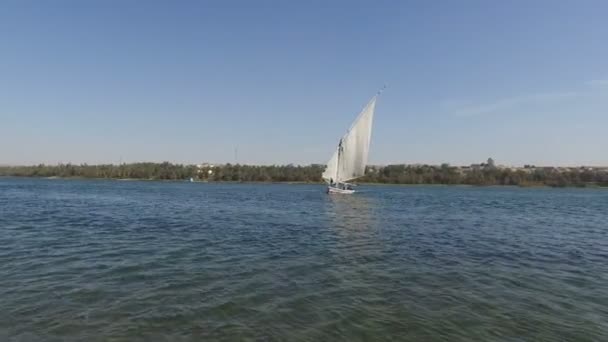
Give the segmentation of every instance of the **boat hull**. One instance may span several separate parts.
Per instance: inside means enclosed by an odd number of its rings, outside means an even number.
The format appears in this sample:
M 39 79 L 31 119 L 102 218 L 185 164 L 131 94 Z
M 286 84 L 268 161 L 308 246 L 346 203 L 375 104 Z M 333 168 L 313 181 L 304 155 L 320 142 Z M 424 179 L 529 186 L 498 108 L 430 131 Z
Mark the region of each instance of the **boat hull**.
M 330 194 L 352 194 L 356 191 L 355 190 L 349 189 L 342 189 L 330 186 L 328 186 L 327 189 L 327 193 Z

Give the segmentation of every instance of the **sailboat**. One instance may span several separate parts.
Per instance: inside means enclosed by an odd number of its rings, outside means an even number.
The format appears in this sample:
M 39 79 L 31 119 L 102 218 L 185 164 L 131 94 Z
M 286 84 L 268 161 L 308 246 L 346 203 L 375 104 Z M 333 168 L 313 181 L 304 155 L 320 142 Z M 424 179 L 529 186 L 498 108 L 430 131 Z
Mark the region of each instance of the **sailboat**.
M 348 183 L 358 178 L 364 176 L 368 159 L 371 136 L 372 126 L 376 100 L 380 92 L 378 92 L 367 104 L 357 117 L 347 132 L 342 136 L 334 153 L 327 164 L 326 168 L 321 177 L 328 183 L 327 193 L 346 194 L 351 194 L 355 192 L 353 188 L 354 184 Z

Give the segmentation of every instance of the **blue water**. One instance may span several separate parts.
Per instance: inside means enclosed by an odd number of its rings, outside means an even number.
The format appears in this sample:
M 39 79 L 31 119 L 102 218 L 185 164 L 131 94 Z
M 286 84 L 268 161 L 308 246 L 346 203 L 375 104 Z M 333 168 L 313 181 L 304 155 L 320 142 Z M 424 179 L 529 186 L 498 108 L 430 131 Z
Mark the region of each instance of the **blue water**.
M 35 341 L 263 340 L 268 341 L 362 341 L 393 340 L 434 341 L 608 341 L 608 190 L 397 186 L 362 186 L 354 196 L 327 196 L 318 185 L 209 184 L 177 182 L 65 180 L 0 178 L 0 340 Z

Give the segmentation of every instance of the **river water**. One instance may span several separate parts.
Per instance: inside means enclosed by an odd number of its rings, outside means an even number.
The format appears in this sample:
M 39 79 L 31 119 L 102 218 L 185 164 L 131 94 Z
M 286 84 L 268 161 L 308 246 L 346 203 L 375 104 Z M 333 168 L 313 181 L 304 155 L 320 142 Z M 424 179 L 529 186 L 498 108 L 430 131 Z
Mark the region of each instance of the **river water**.
M 27 179 L 0 177 L 0 340 L 21 341 L 155 341 L 225 340 L 302 341 L 370 341 L 389 340 L 440 341 L 608 341 L 608 190 L 488 187 L 398 186 L 360 186 L 357 195 L 326 195 L 320 185 L 216 184 L 177 182 Z

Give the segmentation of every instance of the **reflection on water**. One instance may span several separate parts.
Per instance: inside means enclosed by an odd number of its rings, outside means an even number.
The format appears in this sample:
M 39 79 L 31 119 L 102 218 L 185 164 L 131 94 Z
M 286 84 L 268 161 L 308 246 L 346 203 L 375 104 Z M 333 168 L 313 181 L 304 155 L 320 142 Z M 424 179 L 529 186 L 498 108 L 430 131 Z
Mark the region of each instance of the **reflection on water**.
M 326 215 L 330 218 L 335 227 L 341 229 L 336 229 L 338 234 L 347 234 L 368 233 L 376 230 L 376 221 L 373 215 L 373 206 L 376 204 L 375 199 L 367 196 L 363 193 L 357 193 L 350 195 L 328 195 L 328 200 L 329 204 L 325 208 Z
M 364 257 L 370 258 L 374 256 L 379 256 L 383 251 L 382 241 L 379 238 L 379 221 L 375 215 L 374 208 L 378 204 L 376 199 L 364 193 L 357 193 L 350 195 L 333 195 L 329 196 L 330 205 L 326 206 L 326 213 L 330 219 L 332 229 L 340 242 L 339 248 L 335 249 L 347 258 Z M 354 258 L 354 264 L 363 267 L 370 264 L 364 263 L 358 263 Z

